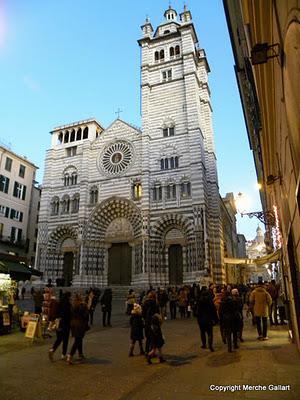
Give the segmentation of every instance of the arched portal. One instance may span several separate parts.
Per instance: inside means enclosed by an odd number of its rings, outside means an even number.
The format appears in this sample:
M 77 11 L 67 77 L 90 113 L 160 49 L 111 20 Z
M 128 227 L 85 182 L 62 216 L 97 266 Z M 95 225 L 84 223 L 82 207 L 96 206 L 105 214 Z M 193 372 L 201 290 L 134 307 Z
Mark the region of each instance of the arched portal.
M 85 271 L 88 275 L 94 272 L 93 265 L 94 260 L 98 258 L 98 254 L 101 254 L 103 281 L 110 285 L 130 285 L 134 274 L 141 268 L 142 259 L 141 254 L 142 249 L 141 242 L 141 236 L 142 224 L 140 212 L 134 203 L 127 199 L 116 197 L 112 197 L 97 205 L 94 209 L 90 216 L 86 232 L 86 236 L 84 242 L 84 249 L 83 262 L 86 266 Z

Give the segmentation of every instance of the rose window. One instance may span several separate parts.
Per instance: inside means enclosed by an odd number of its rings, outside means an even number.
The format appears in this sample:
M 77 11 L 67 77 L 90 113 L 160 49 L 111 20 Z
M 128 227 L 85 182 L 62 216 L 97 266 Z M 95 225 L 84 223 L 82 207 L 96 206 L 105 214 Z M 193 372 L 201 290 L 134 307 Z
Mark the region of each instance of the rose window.
M 121 173 L 126 171 L 130 165 L 132 161 L 133 157 L 133 150 L 131 146 L 128 142 L 120 141 L 109 145 L 104 151 L 100 160 L 100 164 L 102 169 L 107 173 L 112 175 Z

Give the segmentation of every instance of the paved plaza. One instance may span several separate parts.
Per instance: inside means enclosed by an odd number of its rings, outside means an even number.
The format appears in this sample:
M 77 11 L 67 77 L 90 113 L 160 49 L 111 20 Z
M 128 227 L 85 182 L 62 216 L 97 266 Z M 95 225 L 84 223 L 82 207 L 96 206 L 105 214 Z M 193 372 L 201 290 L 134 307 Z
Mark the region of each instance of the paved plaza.
M 87 360 L 83 363 L 77 363 L 71 366 L 60 360 L 60 349 L 56 351 L 54 363 L 49 362 L 47 351 L 54 339 L 40 339 L 33 343 L 20 332 L 0 337 L 0 400 L 28 400 L 34 398 L 39 400 L 110 399 L 163 399 L 196 399 L 249 399 L 253 400 L 262 399 L 283 400 L 300 398 L 300 359 L 295 345 L 289 343 L 287 330 L 281 327 L 274 327 L 269 332 L 270 341 L 257 342 L 255 329 L 251 326 L 250 321 L 246 321 L 245 341 L 239 350 L 231 354 L 226 351 L 226 346 L 222 344 L 218 327 L 215 328 L 215 353 L 201 349 L 198 327 L 195 319 L 167 321 L 163 324 L 163 330 L 166 340 L 164 351 L 167 362 L 163 364 L 147 365 L 145 357 L 137 355 L 132 358 L 128 358 L 129 338 L 128 316 L 124 314 L 124 302 L 114 302 L 113 328 L 100 328 L 100 306 L 96 310 L 95 324 L 85 337 L 84 350 Z M 242 384 L 253 385 L 291 385 L 291 391 L 244 391 Z M 241 390 L 224 393 L 210 390 L 210 385 L 241 385 Z

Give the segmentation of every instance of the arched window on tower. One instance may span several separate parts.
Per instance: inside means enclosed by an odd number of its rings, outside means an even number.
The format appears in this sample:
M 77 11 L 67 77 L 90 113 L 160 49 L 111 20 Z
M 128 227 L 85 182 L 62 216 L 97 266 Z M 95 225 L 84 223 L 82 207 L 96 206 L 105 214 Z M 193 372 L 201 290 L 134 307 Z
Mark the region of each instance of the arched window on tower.
M 85 127 L 83 131 L 83 139 L 87 139 L 88 137 L 88 127 Z
M 171 46 L 169 51 L 170 53 L 170 57 L 173 58 L 175 53 L 174 52 L 174 48 L 172 47 Z
M 132 184 L 132 196 L 133 200 L 140 200 L 142 196 L 142 186 L 140 182 L 136 182 Z
M 74 128 L 71 132 L 70 138 L 70 142 L 76 141 L 75 140 L 75 131 Z
M 77 183 L 77 173 L 75 172 L 73 172 L 71 176 L 71 185 L 76 185 Z
M 61 214 L 68 214 L 70 210 L 70 197 L 68 195 L 64 195 L 61 202 Z
M 175 53 L 176 57 L 180 56 L 180 47 L 181 46 L 177 45 L 175 47 Z
M 77 193 L 73 196 L 72 201 L 72 207 L 71 212 L 73 213 L 77 213 L 79 211 L 79 207 L 80 197 L 79 193 Z
M 81 140 L 82 133 L 82 129 L 80 127 L 77 131 L 76 140 Z
M 67 130 L 64 135 L 64 143 L 68 143 L 69 141 L 69 131 Z
M 64 176 L 64 186 L 69 186 L 70 184 L 70 177 L 68 173 L 65 173 Z
M 90 204 L 97 204 L 98 202 L 98 190 L 97 186 L 93 186 L 90 190 Z
M 51 215 L 54 216 L 59 214 L 59 199 L 56 195 L 55 197 L 53 197 L 50 204 L 51 210 Z
M 63 140 L 63 134 L 61 131 L 58 136 L 58 144 L 62 144 Z
M 160 183 L 159 183 L 155 185 L 152 190 L 153 196 L 153 201 L 161 201 L 162 199 L 162 187 Z
M 157 51 L 155 51 L 154 56 L 155 62 L 158 62 L 159 60 L 159 52 Z
M 160 50 L 160 60 L 164 60 L 164 50 L 162 50 L 164 49 Z

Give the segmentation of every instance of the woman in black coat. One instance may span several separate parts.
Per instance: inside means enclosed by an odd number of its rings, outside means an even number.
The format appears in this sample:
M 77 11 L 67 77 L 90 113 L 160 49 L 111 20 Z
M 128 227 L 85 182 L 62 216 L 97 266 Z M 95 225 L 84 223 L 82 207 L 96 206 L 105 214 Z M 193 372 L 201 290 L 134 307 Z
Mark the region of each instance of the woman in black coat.
M 59 324 L 56 330 L 56 340 L 53 345 L 49 352 L 49 357 L 52 362 L 54 353 L 61 343 L 63 343 L 62 355 L 62 359 L 65 359 L 66 357 L 67 350 L 70 332 L 71 310 L 71 305 L 70 301 L 71 293 L 66 291 L 62 296 L 58 304 L 56 312 L 55 318 L 59 320 Z
M 206 336 L 207 334 L 209 350 L 214 351 L 213 346 L 213 327 L 215 323 L 217 323 L 218 319 L 217 312 L 214 304 L 212 298 L 211 294 L 207 288 L 203 287 L 200 292 L 199 296 L 197 300 L 196 308 L 196 312 L 195 312 L 200 330 L 202 345 L 201 347 L 205 349 L 206 347 Z
M 162 348 L 165 342 L 162 333 L 161 329 L 162 319 L 160 314 L 157 313 L 153 315 L 149 332 L 150 334 L 151 347 L 152 347 L 151 351 L 147 354 L 147 360 L 148 364 L 152 364 L 151 358 L 156 357 L 157 353 L 158 353 L 159 362 L 162 363 L 166 361 L 163 357 L 162 354 Z
M 106 325 L 111 327 L 111 321 L 112 301 L 112 291 L 110 288 L 106 288 L 102 296 L 100 301 L 102 310 L 102 321 L 104 328 Z
M 224 328 L 224 330 L 228 347 L 228 351 L 232 353 L 232 342 L 233 340 L 233 345 L 236 350 L 238 347 L 237 338 L 238 340 L 238 332 L 240 328 L 241 324 L 241 319 L 239 303 L 232 297 L 231 292 L 225 296 L 225 297 L 221 302 L 219 310 L 220 322 Z
M 155 292 L 151 290 L 147 295 L 147 297 L 145 301 L 142 306 L 142 315 L 144 319 L 145 323 L 145 331 L 146 341 L 145 350 L 146 354 L 150 351 L 151 343 L 151 328 L 152 318 L 154 314 L 159 313 L 159 307 L 157 303 L 156 297 L 156 293 Z
M 83 350 L 83 339 L 85 332 L 89 329 L 88 324 L 89 318 L 89 314 L 87 306 L 85 302 L 83 302 L 82 298 L 78 293 L 74 300 L 71 312 L 71 320 L 70 324 L 72 336 L 74 337 L 74 342 L 69 355 L 67 357 L 68 364 L 72 364 L 72 359 L 76 351 L 78 350 L 79 356 L 80 359 L 84 359 Z
M 144 322 L 142 316 L 142 309 L 140 305 L 135 303 L 132 311 L 131 312 L 130 323 L 131 329 L 130 336 L 131 342 L 129 354 L 129 358 L 133 356 L 134 347 L 137 340 L 139 343 L 140 351 L 140 355 L 146 354 L 144 352 L 143 346 L 143 342 L 144 334 L 143 336 Z

